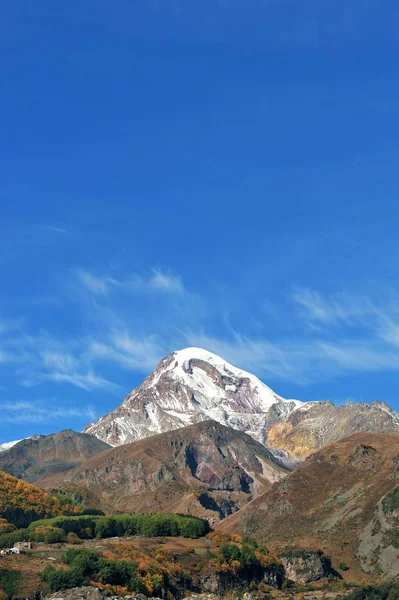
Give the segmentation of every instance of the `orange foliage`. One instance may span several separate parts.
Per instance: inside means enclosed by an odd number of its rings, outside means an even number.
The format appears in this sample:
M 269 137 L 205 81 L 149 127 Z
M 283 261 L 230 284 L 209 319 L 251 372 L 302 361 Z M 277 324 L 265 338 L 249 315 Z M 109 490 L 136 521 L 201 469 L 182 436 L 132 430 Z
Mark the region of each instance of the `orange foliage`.
M 24 481 L 15 478 L 0 471 L 0 515 L 4 514 L 7 509 L 16 508 L 25 511 L 35 511 L 39 518 L 43 518 L 60 515 L 72 507 L 66 506 L 62 507 L 58 500 L 39 488 Z
M 207 537 L 211 540 L 214 547 L 218 548 L 224 544 L 228 543 L 232 540 L 232 536 L 226 533 L 223 533 L 219 531 L 214 531 L 210 533 L 209 533 Z
M 75 534 L 77 533 L 69 532 L 66 539 L 66 542 L 70 544 L 74 544 L 76 545 L 81 544 L 84 542 Z

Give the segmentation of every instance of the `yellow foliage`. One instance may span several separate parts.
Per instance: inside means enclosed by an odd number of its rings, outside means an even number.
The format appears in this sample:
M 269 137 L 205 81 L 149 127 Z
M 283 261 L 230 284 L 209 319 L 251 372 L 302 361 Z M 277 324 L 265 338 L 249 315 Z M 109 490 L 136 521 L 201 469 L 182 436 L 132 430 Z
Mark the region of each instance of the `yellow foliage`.
M 75 533 L 71 532 L 69 533 L 68 534 L 66 540 L 67 543 L 72 544 L 78 545 L 83 543 L 83 539 L 82 541 Z
M 210 533 L 209 533 L 207 537 L 212 541 L 213 545 L 217 548 L 223 545 L 224 544 L 229 543 L 232 539 L 230 535 L 226 533 L 223 533 L 219 531 L 214 531 Z
M 7 509 L 17 508 L 26 511 L 35 511 L 39 518 L 43 518 L 61 515 L 67 507 L 61 507 L 60 502 L 39 488 L 35 486 L 4 473 L 0 471 L 0 515 L 4 514 Z
M 0 518 L 0 535 L 2 534 L 9 533 L 17 529 L 16 528 L 16 527 L 7 521 L 6 519 Z

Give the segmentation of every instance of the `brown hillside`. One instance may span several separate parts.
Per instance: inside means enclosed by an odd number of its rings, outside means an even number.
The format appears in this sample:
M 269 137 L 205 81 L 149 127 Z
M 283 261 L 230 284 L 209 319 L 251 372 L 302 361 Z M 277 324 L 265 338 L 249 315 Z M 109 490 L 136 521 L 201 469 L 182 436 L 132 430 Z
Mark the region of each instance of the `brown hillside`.
M 0 470 L 31 483 L 39 484 L 48 477 L 58 473 L 64 474 L 82 464 L 89 458 L 110 447 L 109 445 L 91 435 L 78 433 L 68 429 L 57 433 L 45 436 L 37 436 L 23 440 L 8 450 L 0 453 Z
M 105 510 L 148 512 L 170 511 L 187 512 L 209 518 L 214 521 L 234 512 L 287 474 L 287 470 L 278 462 L 264 446 L 245 434 L 211 421 L 206 421 L 187 427 L 151 437 L 106 451 L 93 457 L 66 476 L 65 481 L 86 487 L 100 499 Z M 57 487 L 59 480 L 55 477 L 45 483 L 47 487 Z
M 399 519 L 399 435 L 364 433 L 358 433 L 322 449 L 308 458 L 298 470 L 276 484 L 237 513 L 224 520 L 218 527 L 224 532 L 246 534 L 260 538 L 275 546 L 293 545 L 303 547 L 315 545 L 324 548 L 333 558 L 336 567 L 341 561 L 350 565 L 349 578 L 361 578 L 362 569 L 371 575 L 388 577 L 399 575 L 399 541 L 397 535 Z

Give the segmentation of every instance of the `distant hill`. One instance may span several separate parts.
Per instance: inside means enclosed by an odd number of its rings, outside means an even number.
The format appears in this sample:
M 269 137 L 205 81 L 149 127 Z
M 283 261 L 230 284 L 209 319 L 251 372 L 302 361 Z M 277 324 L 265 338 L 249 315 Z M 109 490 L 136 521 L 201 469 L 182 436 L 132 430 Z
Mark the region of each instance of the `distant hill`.
M 225 520 L 217 526 L 222 531 L 254 536 L 276 547 L 291 545 L 302 547 L 316 546 L 324 548 L 333 557 L 335 566 L 344 562 L 350 569 L 345 577 L 361 577 L 361 570 L 375 577 L 390 577 L 399 576 L 399 538 L 398 534 L 399 512 L 399 435 L 367 433 L 358 433 L 326 447 L 310 456 L 298 469 L 235 514 Z
M 291 413 L 286 420 L 275 423 L 268 432 L 268 445 L 285 451 L 292 457 L 299 459 L 305 458 L 320 448 L 350 435 L 358 431 L 382 433 L 399 433 L 399 415 L 384 402 L 360 403 L 353 404 L 349 401 L 346 405 L 337 406 L 330 402 L 309 402 Z
M 86 487 L 100 499 L 105 510 L 111 508 L 118 511 L 153 512 L 186 512 L 215 521 L 235 511 L 286 475 L 288 471 L 265 447 L 246 434 L 221 425 L 213 421 L 207 421 L 105 451 L 93 457 L 65 476 L 65 482 Z M 46 485 L 54 488 L 60 485 L 59 475 L 47 480 Z
M 0 470 L 31 483 L 39 483 L 58 473 L 65 473 L 77 467 L 93 456 L 109 448 L 109 445 L 93 436 L 68 430 L 64 430 L 57 433 L 45 436 L 35 436 L 21 441 L 0 453 Z

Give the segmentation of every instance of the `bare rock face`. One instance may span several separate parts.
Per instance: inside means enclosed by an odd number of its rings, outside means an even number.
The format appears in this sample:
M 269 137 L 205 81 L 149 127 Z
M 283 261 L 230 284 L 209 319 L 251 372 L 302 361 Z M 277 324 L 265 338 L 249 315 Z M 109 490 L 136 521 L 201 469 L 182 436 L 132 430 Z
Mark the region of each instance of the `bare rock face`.
M 373 518 L 360 534 L 359 538 L 358 557 L 360 560 L 364 571 L 375 576 L 382 577 L 390 579 L 399 577 L 399 562 L 398 558 L 399 550 L 399 485 L 396 485 L 390 492 L 383 497 L 376 507 Z
M 355 452 L 348 457 L 348 465 L 354 467 L 360 468 L 365 470 L 369 470 L 373 468 L 376 463 L 377 455 L 376 449 L 371 446 L 362 444 L 356 447 Z
M 202 589 L 209 593 L 224 597 L 227 592 L 232 590 L 239 591 L 243 594 L 243 600 L 249 600 L 254 598 L 244 590 L 248 587 L 243 585 L 243 580 L 236 575 L 226 572 L 216 572 L 211 568 L 201 574 L 201 585 Z M 284 568 L 281 562 L 267 566 L 263 569 L 263 573 L 257 575 L 259 581 L 263 581 L 270 586 L 279 589 L 281 588 L 285 578 L 284 573 Z M 254 577 L 253 581 L 257 580 Z
M 322 579 L 328 577 L 331 572 L 331 561 L 321 552 L 301 550 L 302 551 L 293 551 L 282 556 L 281 559 L 285 569 L 285 574 L 288 579 L 303 584 Z

